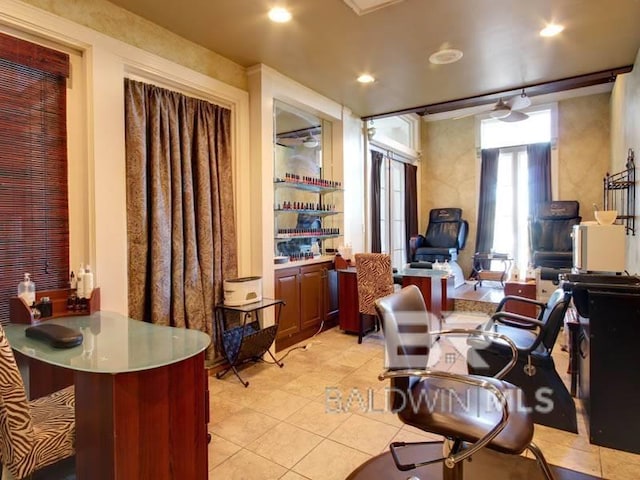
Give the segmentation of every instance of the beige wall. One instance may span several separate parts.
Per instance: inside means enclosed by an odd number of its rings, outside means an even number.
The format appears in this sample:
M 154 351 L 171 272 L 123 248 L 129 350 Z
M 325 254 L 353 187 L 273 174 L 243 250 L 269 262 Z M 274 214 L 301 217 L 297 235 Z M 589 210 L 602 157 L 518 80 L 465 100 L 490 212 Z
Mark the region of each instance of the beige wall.
M 594 220 L 593 211 L 593 204 L 602 205 L 603 199 L 603 178 L 609 169 L 610 147 L 610 94 L 606 93 L 564 100 L 558 103 L 558 114 L 559 200 L 579 200 L 582 220 Z
M 627 74 L 618 76 L 611 99 L 612 118 L 611 127 L 611 162 L 610 167 L 612 173 L 624 170 L 627 157 L 627 153 L 630 148 L 634 150 L 636 166 L 639 162 L 640 150 L 640 69 L 640 49 L 636 58 L 634 70 Z M 636 219 L 636 235 L 627 235 L 627 254 L 626 261 L 627 271 L 632 274 L 640 274 L 640 240 L 638 215 L 640 214 L 640 195 L 636 192 L 636 203 L 635 207 Z
M 421 176 L 420 180 L 421 198 L 419 208 L 419 231 L 425 233 L 428 221 L 428 213 L 432 208 L 449 207 L 462 207 L 464 218 L 469 221 L 470 230 L 466 247 L 460 254 L 458 261 L 466 275 L 470 273 L 473 253 L 475 249 L 475 242 L 477 203 L 477 168 L 475 142 L 475 119 L 471 117 L 461 119 L 432 122 L 423 122 L 422 141 Z
M 23 0 L 23 2 L 45 10 L 147 51 L 243 90 L 248 90 L 247 78 L 245 68 L 216 53 L 187 40 L 122 8 L 104 0 Z
M 477 204 L 479 187 L 479 162 L 476 155 L 476 129 L 474 117 L 424 123 L 422 130 L 422 157 L 421 194 L 419 228 L 422 233 L 426 230 L 429 209 L 440 207 L 460 207 L 470 226 L 467 244 L 459 258 L 459 263 L 467 276 L 471 270 L 472 256 L 475 250 Z M 558 155 L 559 199 L 574 199 L 580 201 L 582 218 L 593 219 L 592 203 L 602 203 L 602 178 L 609 167 L 610 129 L 609 93 L 605 93 L 564 100 L 558 103 Z

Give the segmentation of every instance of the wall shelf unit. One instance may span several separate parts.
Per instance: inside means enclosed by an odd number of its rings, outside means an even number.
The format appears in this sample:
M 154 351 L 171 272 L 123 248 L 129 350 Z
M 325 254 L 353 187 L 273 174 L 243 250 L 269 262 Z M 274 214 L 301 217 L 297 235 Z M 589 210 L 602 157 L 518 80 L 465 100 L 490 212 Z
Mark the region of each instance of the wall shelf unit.
M 625 225 L 626 233 L 630 233 L 635 236 L 635 172 L 634 151 L 629 148 L 625 170 L 612 174 L 607 173 L 603 180 L 603 206 L 605 210 L 617 210 L 618 214 L 615 222 Z

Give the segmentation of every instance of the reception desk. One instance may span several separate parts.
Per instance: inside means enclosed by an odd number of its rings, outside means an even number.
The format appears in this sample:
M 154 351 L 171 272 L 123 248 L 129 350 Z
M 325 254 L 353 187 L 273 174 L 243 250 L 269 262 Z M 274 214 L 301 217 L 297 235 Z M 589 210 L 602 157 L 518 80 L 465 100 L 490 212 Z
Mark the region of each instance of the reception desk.
M 206 479 L 208 474 L 207 447 L 207 424 L 208 408 L 204 352 L 210 342 L 209 336 L 199 331 L 160 326 L 134 320 L 114 313 L 98 312 L 91 315 L 59 318 L 46 321 L 75 329 L 83 333 L 83 344 L 67 349 L 55 349 L 40 341 L 25 337 L 26 324 L 10 324 L 5 327 L 6 335 L 13 349 L 30 359 L 73 371 L 76 401 L 76 475 L 79 480 L 119 480 L 140 479 L 169 480 L 179 478 Z
M 454 277 L 441 270 L 417 268 L 404 268 L 393 274 L 395 278 L 402 278 L 402 286 L 416 285 L 422 293 L 427 308 L 437 319 L 441 321 L 443 311 L 453 311 L 453 301 L 447 293 L 454 288 Z M 359 313 L 356 268 L 350 267 L 338 270 L 339 310 L 339 320 L 341 330 L 351 333 L 357 333 L 359 328 Z M 441 328 L 440 321 L 437 328 Z

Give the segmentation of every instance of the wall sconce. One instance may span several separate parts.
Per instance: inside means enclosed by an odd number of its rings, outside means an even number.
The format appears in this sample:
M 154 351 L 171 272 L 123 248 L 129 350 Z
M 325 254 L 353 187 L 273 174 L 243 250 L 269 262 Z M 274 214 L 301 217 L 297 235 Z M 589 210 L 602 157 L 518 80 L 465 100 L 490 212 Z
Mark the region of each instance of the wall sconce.
M 366 128 L 367 136 L 368 140 L 371 141 L 376 133 L 376 129 L 375 129 L 373 120 L 370 120 L 368 125 L 369 125 L 367 129 Z

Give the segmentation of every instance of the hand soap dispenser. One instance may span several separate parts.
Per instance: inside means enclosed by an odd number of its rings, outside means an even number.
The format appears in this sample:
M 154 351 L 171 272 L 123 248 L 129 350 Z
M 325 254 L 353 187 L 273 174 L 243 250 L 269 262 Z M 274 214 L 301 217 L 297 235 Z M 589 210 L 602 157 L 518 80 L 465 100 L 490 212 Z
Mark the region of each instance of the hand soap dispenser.
M 22 298 L 28 306 L 32 306 L 35 302 L 36 298 L 35 289 L 35 283 L 31 281 L 29 273 L 24 273 L 24 279 L 18 285 L 18 297 Z

